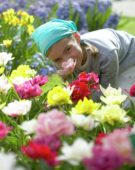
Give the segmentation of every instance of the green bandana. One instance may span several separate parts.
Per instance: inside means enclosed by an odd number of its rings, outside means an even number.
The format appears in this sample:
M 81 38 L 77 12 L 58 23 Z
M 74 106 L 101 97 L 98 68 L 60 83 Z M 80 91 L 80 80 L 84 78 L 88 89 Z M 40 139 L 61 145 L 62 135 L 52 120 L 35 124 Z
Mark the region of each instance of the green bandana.
M 77 32 L 77 28 L 74 22 L 73 21 L 69 21 L 58 19 L 54 19 L 40 26 L 33 32 L 32 37 L 35 42 L 37 45 L 42 54 L 45 55 L 47 54 L 49 48 L 53 45 L 58 41 L 62 39 L 70 36 L 75 32 Z

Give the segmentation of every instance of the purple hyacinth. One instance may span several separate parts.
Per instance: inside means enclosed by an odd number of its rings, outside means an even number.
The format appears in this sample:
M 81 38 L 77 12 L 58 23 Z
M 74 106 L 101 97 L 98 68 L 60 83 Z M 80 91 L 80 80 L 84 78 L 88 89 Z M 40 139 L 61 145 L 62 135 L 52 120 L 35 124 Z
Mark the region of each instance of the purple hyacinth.
M 44 5 L 39 2 L 41 1 L 37 2 L 37 4 L 34 4 L 30 5 L 28 12 L 30 14 L 38 17 L 42 20 L 44 21 L 48 18 L 49 12 L 50 14 L 51 9 L 47 7 L 46 7 L 45 3 Z M 37 7 L 38 5 L 38 9 Z
M 73 1 L 73 7 L 75 10 L 75 12 L 76 18 L 78 14 L 79 16 L 79 21 L 77 25 L 78 25 L 78 29 L 80 30 L 85 29 L 87 28 L 86 17 L 85 12 L 81 6 L 78 2 Z
M 44 76 L 49 74 L 49 72 L 47 68 L 41 68 L 38 73 L 40 75 L 44 75 Z
M 19 5 L 17 6 L 23 9 L 25 9 L 27 5 L 27 0 L 16 0 L 16 3 Z
M 33 4 L 30 4 L 28 11 L 29 14 L 39 17 L 44 23 L 48 18 L 49 14 L 50 14 L 52 9 L 54 6 L 55 5 L 58 3 L 58 0 L 50 0 L 52 1 L 44 0 L 40 0 L 38 1 L 34 1 Z
M 120 18 L 121 17 L 117 14 L 112 14 L 114 15 L 111 15 L 104 25 L 103 28 L 111 28 L 115 29 L 117 26 L 119 22 Z
M 8 0 L 3 1 L 5 2 L 0 2 L 0 13 L 1 13 L 6 10 L 10 8 L 10 4 L 9 4 Z
M 78 30 L 86 29 L 87 28 L 86 17 L 85 13 L 79 2 L 78 1 L 68 2 L 70 1 L 66 2 L 65 2 L 61 4 L 57 11 L 57 17 L 60 19 L 70 19 L 74 21 L 75 21 L 76 24 L 78 28 Z M 70 11 L 71 12 L 72 9 L 72 15 L 71 15 Z
M 87 12 L 89 8 L 92 10 L 93 10 L 96 2 L 95 0 L 83 0 L 85 1 L 79 0 L 79 3 L 82 8 L 83 8 L 85 14 Z
M 109 0 L 99 0 L 98 3 L 98 8 L 100 12 L 105 13 L 112 5 L 111 1 Z
M 4 2 L 2 1 L 0 1 L 0 13 L 2 13 L 2 12 L 7 10 L 11 8 L 12 8 L 16 11 L 17 11 L 21 9 L 26 10 L 27 2 L 26 0 L 15 0 L 17 1 L 4 0 Z
M 64 3 L 63 5 L 63 3 L 60 5 L 57 11 L 57 17 L 60 19 L 68 19 L 69 17 L 69 13 L 70 3 L 68 2 Z

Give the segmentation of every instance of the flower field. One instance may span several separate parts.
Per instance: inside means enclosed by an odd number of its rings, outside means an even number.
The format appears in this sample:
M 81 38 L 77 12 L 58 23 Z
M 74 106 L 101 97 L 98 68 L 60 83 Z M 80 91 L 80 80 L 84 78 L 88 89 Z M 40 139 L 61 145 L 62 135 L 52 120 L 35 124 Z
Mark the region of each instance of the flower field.
M 125 91 L 120 88 L 116 89 L 110 86 L 103 88 L 99 83 L 99 78 L 97 74 L 93 72 L 89 73 L 84 72 L 80 73 L 77 77 L 65 82 L 55 72 L 55 68 L 50 61 L 46 59 L 39 53 L 37 48 L 31 39 L 31 34 L 37 26 L 51 18 L 71 19 L 75 21 L 78 27 L 80 32 L 84 32 L 107 27 L 116 28 L 118 23 L 119 17 L 117 14 L 113 14 L 111 10 L 111 0 L 101 0 L 97 1 L 93 0 L 85 1 L 82 5 L 82 1 L 63 1 L 59 7 L 58 0 L 45 2 L 43 1 L 29 1 L 31 2 L 16 0 L 18 1 L 10 1 L 6 0 L 0 3 L 0 95 L 0 170 L 131 170 L 135 169 L 135 103 L 131 100 L 135 95 L 135 85 L 133 84 L 129 90 Z M 95 99 L 94 95 L 102 94 L 99 100 Z
M 12 70 L 11 74 L 7 76 L 4 73 L 7 63 L 13 59 L 11 53 L 1 52 L 1 69 L 3 66 L 3 74 L 1 71 L 0 82 L 0 154 L 1 166 L 3 170 L 14 170 L 19 168 L 28 170 L 57 169 L 57 170 L 70 169 L 83 170 L 81 169 L 98 170 L 130 169 L 134 168 L 135 159 L 134 154 L 135 137 L 134 116 L 134 103 L 131 103 L 130 107 L 125 107 L 125 101 L 130 100 L 129 96 L 124 94 L 120 88 L 116 89 L 109 86 L 105 89 L 101 86 L 100 87 L 98 76 L 94 73 L 87 73 L 83 72 L 78 75 L 78 77 L 70 82 L 63 82 L 61 78 L 58 75 L 54 74 L 47 76 L 37 74 L 36 70 L 30 68 L 29 65 L 19 65 L 16 69 Z M 93 93 L 101 93 L 100 102 L 96 102 L 92 98 Z M 135 96 L 134 84 L 130 90 L 130 95 Z M 5 162 L 6 158 L 10 163 Z

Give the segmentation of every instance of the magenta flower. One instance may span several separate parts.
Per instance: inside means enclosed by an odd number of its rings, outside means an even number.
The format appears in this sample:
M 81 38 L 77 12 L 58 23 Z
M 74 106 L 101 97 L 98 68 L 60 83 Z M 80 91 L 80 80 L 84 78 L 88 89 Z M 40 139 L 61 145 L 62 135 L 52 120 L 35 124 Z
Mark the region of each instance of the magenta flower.
M 0 140 L 7 136 L 7 135 L 10 131 L 12 128 L 11 127 L 7 127 L 4 123 L 0 121 Z
M 129 161 L 129 162 L 133 160 L 133 156 L 131 143 L 129 139 L 130 129 L 126 128 L 124 129 L 118 129 L 114 130 L 111 134 L 109 134 L 104 138 L 103 139 L 103 143 L 104 147 L 109 148 L 111 148 L 115 150 L 126 162 Z
M 123 160 L 121 156 L 112 148 L 107 149 L 105 148 L 101 145 L 96 145 L 93 149 L 93 154 L 92 158 L 85 158 L 83 163 L 84 163 L 85 167 L 86 165 L 87 170 L 114 170 L 118 168 L 123 164 Z
M 73 134 L 74 130 L 74 126 L 72 122 L 69 120 L 68 119 L 64 113 L 59 111 L 56 109 L 53 110 L 46 113 L 40 114 L 37 121 L 36 130 L 37 137 L 42 137 L 52 135 L 60 136 L 61 135 L 69 135 Z
M 130 88 L 130 92 L 129 90 L 130 96 L 135 97 L 135 84 L 133 84 Z
M 42 92 L 42 91 L 40 87 L 41 86 L 48 82 L 48 78 L 47 76 L 43 76 L 37 75 L 37 76 L 30 80 L 24 82 L 23 84 L 19 85 L 16 84 L 14 85 L 15 89 L 19 95 L 20 97 L 20 98 L 24 99 L 28 99 L 32 97 L 40 96 Z
M 19 95 L 21 99 L 28 99 L 32 97 L 40 96 L 42 92 L 42 91 L 39 85 L 38 84 L 32 85 L 30 81 L 26 81 L 21 85 L 14 85 L 15 89 Z
M 31 84 L 33 85 L 37 84 L 37 85 L 41 86 L 47 83 L 48 81 L 48 77 L 47 76 L 37 75 L 36 77 L 30 80 Z

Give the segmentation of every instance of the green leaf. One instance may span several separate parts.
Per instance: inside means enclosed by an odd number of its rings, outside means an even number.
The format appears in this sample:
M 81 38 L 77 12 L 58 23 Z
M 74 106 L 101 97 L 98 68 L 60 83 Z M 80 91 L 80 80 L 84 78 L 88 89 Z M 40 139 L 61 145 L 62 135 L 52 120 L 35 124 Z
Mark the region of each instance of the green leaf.
M 98 6 L 98 0 L 94 7 L 94 9 L 91 9 L 90 6 L 86 14 L 86 19 L 88 27 L 88 30 L 91 31 L 103 28 L 103 27 L 105 23 L 109 18 L 112 12 L 112 8 L 111 7 L 107 9 L 104 13 L 99 11 Z
M 42 160 L 39 160 L 39 164 L 40 170 L 54 170 L 49 166 L 48 166 L 46 162 Z
M 13 88 L 9 89 L 9 90 L 6 96 L 6 102 L 8 103 L 12 101 L 13 99 L 16 100 L 20 100 L 20 98 L 18 94 L 17 93 L 14 88 Z
M 6 102 L 5 102 L 1 104 L 0 105 L 0 111 L 6 104 Z
M 41 87 L 43 91 L 43 95 L 44 94 L 46 93 L 54 87 L 56 86 L 60 86 L 58 85 L 63 86 L 64 84 L 64 82 L 61 77 L 57 74 L 53 74 L 50 76 L 49 76 L 48 80 L 49 79 L 47 83 Z
M 117 29 L 122 29 L 122 27 L 123 27 L 128 24 L 129 24 L 130 20 L 128 17 L 123 17 L 125 16 L 122 17 L 121 15 L 121 19 L 117 27 Z
M 5 68 L 4 67 L 0 67 L 0 74 L 3 74 Z
M 56 17 L 57 10 L 59 6 L 58 7 L 58 3 L 56 3 L 52 8 L 50 13 L 49 14 L 48 18 L 47 19 L 48 21 L 53 18 L 57 18 Z

